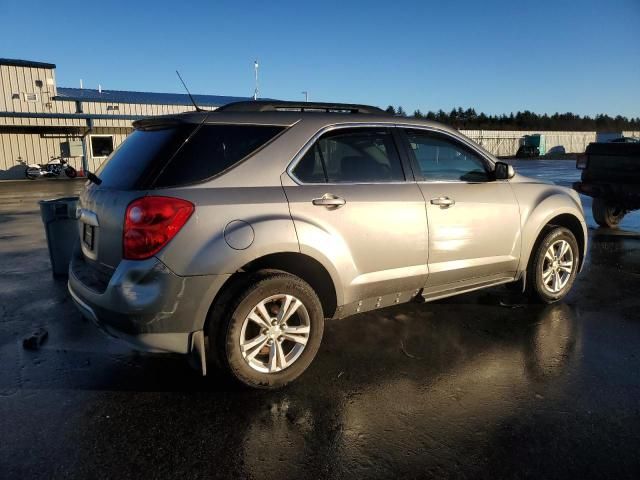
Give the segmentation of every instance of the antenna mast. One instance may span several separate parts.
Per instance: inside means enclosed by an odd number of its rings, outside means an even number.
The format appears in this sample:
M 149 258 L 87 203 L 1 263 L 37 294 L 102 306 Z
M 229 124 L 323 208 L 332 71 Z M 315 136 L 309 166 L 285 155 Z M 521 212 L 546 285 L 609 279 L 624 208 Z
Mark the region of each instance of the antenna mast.
M 195 108 L 197 112 L 205 111 L 199 107 L 195 101 L 195 100 L 187 87 L 178 70 L 176 70 L 176 73 L 180 80 L 189 97 Z
M 258 81 L 258 73 L 259 65 L 257 60 L 255 60 L 254 63 L 255 83 L 255 87 L 253 99 L 257 100 L 259 92 Z

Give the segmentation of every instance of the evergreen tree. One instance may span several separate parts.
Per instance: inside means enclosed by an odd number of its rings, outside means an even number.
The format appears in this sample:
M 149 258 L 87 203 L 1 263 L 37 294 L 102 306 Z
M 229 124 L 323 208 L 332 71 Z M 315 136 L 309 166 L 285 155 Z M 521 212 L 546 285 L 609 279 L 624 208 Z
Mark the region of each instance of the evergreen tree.
M 395 108 L 391 105 L 389 105 L 386 109 L 385 111 L 390 114 L 392 115 L 396 115 L 396 113 Z
M 528 110 L 520 111 L 513 113 L 497 115 L 488 115 L 483 112 L 478 113 L 472 107 L 465 110 L 458 106 L 447 113 L 441 109 L 436 112 L 430 110 L 424 115 L 419 109 L 414 112 L 415 118 L 424 118 L 437 121 L 460 129 L 529 130 L 550 131 L 616 131 L 620 132 L 625 130 L 636 131 L 640 130 L 640 117 L 630 118 L 619 115 L 612 117 L 606 114 L 599 114 L 593 117 L 576 115 L 570 112 L 549 114 L 537 114 Z M 405 115 L 404 111 L 398 106 L 397 114 Z

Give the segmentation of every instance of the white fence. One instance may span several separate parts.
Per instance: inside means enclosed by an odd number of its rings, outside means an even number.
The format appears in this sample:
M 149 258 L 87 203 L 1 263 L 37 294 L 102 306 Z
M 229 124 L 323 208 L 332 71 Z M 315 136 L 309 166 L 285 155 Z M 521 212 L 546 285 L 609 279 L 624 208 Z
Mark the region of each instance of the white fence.
M 588 144 L 596 141 L 596 132 L 574 132 L 552 131 L 505 131 L 483 130 L 461 130 L 462 133 L 470 138 L 496 156 L 512 156 L 516 154 L 521 140 L 525 135 L 537 134 L 541 134 L 545 135 L 546 149 L 548 151 L 553 148 L 562 146 L 567 153 L 578 153 L 583 152 Z M 640 137 L 640 132 L 636 131 L 626 131 L 621 134 L 631 137 Z

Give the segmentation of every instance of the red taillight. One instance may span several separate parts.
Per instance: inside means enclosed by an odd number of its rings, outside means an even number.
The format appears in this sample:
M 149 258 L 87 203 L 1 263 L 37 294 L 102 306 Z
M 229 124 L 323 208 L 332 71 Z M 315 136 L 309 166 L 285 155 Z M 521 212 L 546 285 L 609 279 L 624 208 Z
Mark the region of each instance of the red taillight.
M 171 197 L 153 196 L 148 196 L 134 200 L 128 205 L 125 218 L 123 237 L 123 255 L 124 259 L 139 260 L 149 258 L 162 249 L 180 230 L 191 216 L 194 210 L 194 205 L 188 201 Z

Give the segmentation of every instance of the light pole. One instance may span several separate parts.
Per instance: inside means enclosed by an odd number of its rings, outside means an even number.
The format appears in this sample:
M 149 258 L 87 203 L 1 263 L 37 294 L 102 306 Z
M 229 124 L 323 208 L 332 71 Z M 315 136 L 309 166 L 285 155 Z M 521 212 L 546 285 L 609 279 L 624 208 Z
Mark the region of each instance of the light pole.
M 308 91 L 303 91 L 301 92 L 305 97 L 305 102 L 306 102 L 310 101 L 308 99 Z
M 255 87 L 253 99 L 257 101 L 259 91 L 258 86 L 258 71 L 259 65 L 257 60 L 254 61 L 255 82 Z

